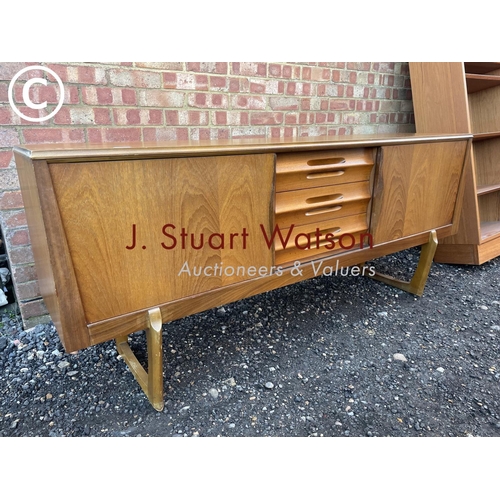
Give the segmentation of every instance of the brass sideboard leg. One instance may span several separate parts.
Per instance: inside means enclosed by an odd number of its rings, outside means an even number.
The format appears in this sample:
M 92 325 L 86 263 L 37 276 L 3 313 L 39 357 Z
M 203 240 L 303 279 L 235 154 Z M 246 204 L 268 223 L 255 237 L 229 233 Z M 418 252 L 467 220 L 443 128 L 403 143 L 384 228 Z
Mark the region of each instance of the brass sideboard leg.
M 417 268 L 410 282 L 399 280 L 383 274 L 376 273 L 372 278 L 387 284 L 401 289 L 407 292 L 420 296 L 423 294 L 424 289 L 438 244 L 437 236 L 435 229 L 429 233 L 429 242 L 421 246 L 421 252 Z
M 128 336 L 117 337 L 116 341 L 118 353 L 122 356 L 128 366 L 152 405 L 158 411 L 162 411 L 164 406 L 163 393 L 163 361 L 162 338 L 162 320 L 161 313 L 159 308 L 155 308 L 148 311 L 148 328 L 146 334 L 147 339 L 148 361 L 148 373 L 140 364 L 128 343 Z

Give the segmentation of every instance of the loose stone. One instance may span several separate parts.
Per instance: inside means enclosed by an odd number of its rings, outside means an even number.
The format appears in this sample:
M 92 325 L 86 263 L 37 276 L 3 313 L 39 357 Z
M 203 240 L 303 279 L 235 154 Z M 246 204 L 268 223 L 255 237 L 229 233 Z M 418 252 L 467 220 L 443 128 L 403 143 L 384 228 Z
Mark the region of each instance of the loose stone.
M 393 359 L 396 360 L 404 362 L 407 362 L 407 358 L 402 354 L 401 353 L 397 353 L 393 355 Z

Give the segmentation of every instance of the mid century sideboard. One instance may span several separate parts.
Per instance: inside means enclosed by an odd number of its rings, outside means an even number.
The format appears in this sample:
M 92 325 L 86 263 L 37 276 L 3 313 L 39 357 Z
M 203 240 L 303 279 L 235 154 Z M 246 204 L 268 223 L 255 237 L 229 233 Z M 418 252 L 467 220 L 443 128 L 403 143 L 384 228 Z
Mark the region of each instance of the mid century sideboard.
M 161 324 L 321 274 L 321 266 L 354 266 L 403 249 L 422 245 L 421 259 L 414 278 L 407 284 L 381 275 L 377 278 L 417 294 L 422 294 L 438 239 L 456 233 L 462 196 L 464 164 L 471 140 L 470 134 L 446 135 L 403 134 L 301 138 L 293 141 L 240 139 L 212 142 L 16 146 L 15 154 L 41 293 L 66 351 L 73 351 L 113 339 L 155 409 L 163 408 L 163 369 Z M 146 329 L 148 346 L 148 371 L 139 364 L 128 344 L 128 334 Z

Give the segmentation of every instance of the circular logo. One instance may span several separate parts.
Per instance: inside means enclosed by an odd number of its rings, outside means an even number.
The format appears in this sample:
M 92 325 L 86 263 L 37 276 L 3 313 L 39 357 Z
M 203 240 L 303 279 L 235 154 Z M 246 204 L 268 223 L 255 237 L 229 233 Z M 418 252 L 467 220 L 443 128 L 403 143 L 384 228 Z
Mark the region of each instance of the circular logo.
M 59 76 L 51 69 L 41 66 L 34 65 L 25 68 L 21 70 L 14 76 L 9 85 L 8 92 L 8 97 L 11 107 L 16 114 L 27 121 L 34 122 L 40 122 L 45 121 L 53 117 L 61 109 L 64 99 L 64 89 L 63 84 Z M 41 117 L 30 117 L 23 114 L 15 105 L 13 97 L 13 91 L 14 85 L 19 77 L 23 74 L 32 70 L 41 70 L 50 74 L 54 77 L 59 87 L 59 100 L 55 109 L 48 115 Z M 47 80 L 40 78 L 31 78 L 24 84 L 22 94 L 25 105 L 32 109 L 42 109 L 46 108 L 48 104 L 46 101 L 42 103 L 33 103 L 29 95 L 30 88 L 35 84 L 47 85 Z

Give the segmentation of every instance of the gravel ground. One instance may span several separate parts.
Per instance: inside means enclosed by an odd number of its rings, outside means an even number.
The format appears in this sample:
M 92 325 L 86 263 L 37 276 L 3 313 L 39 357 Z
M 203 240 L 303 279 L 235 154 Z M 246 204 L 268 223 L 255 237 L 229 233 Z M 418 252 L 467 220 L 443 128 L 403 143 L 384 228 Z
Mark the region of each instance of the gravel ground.
M 161 412 L 154 412 L 111 341 L 71 354 L 64 352 L 53 325 L 41 325 L 23 332 L 19 317 L 3 308 L 0 336 L 0 436 L 500 436 L 500 258 L 479 267 L 433 265 L 423 298 L 418 298 L 365 277 L 320 277 L 164 325 L 164 353 L 165 409 Z M 372 262 L 376 269 L 406 279 L 416 266 L 419 251 L 412 249 Z M 145 335 L 131 335 L 131 343 L 140 360 L 145 358 Z

